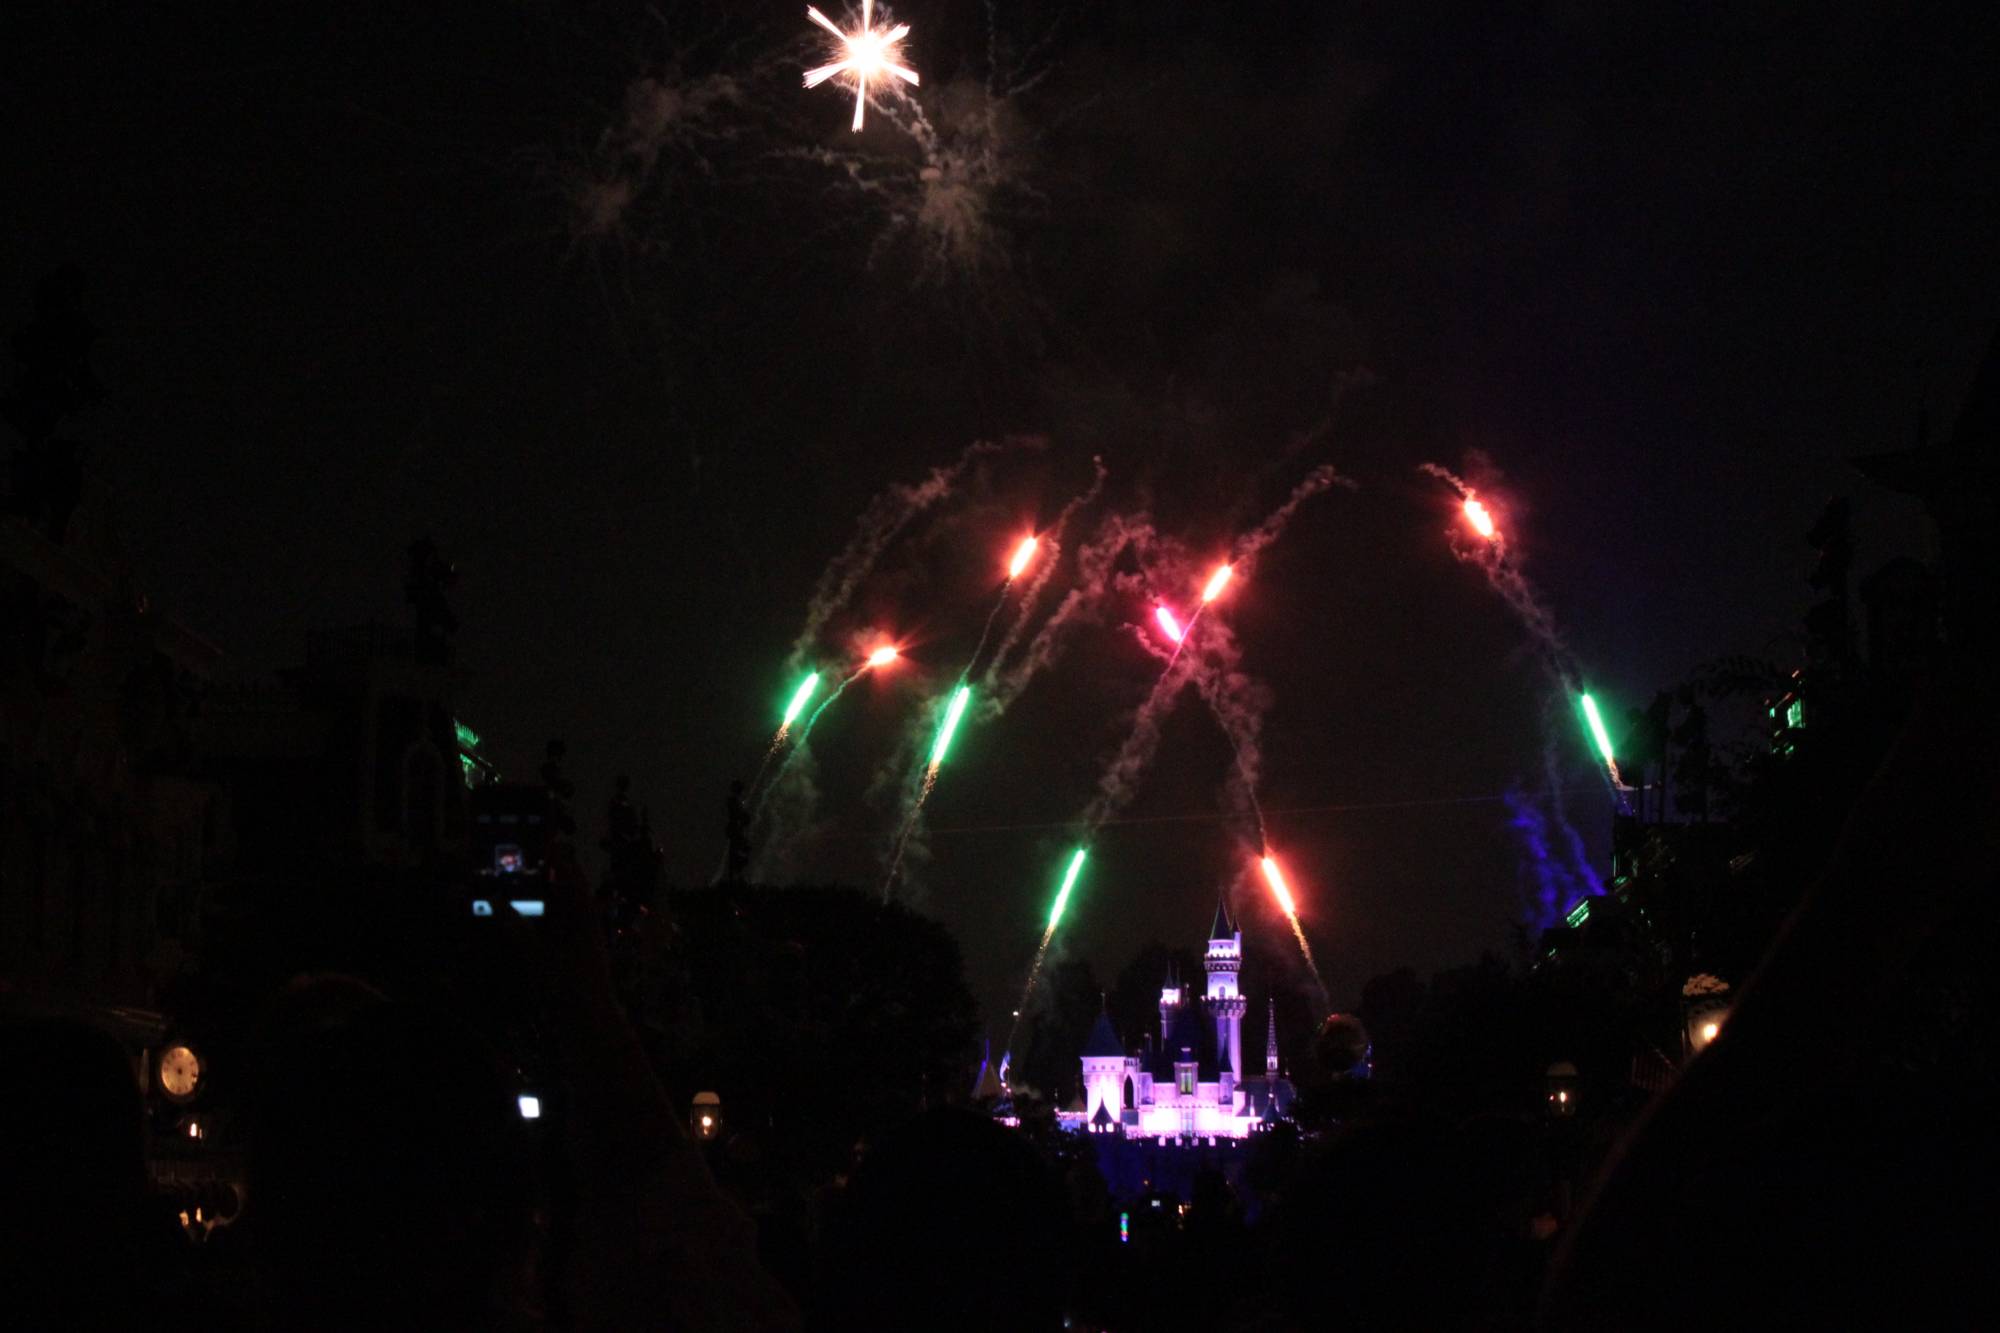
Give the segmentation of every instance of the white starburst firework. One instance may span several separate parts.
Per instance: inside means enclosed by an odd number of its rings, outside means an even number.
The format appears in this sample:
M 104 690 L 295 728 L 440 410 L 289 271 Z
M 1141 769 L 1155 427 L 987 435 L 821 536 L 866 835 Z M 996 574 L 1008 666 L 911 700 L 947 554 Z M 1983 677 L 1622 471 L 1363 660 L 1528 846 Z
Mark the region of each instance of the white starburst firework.
M 916 87 L 920 82 L 918 74 L 898 61 L 900 43 L 910 30 L 909 24 L 898 24 L 891 28 L 877 29 L 872 26 L 872 0 L 863 0 L 861 25 L 853 32 L 844 32 L 816 8 L 808 5 L 808 18 L 830 32 L 838 43 L 832 53 L 841 57 L 837 62 L 805 72 L 804 87 L 813 88 L 838 75 L 850 75 L 856 94 L 852 129 L 857 132 L 863 128 L 870 79 L 894 77 Z

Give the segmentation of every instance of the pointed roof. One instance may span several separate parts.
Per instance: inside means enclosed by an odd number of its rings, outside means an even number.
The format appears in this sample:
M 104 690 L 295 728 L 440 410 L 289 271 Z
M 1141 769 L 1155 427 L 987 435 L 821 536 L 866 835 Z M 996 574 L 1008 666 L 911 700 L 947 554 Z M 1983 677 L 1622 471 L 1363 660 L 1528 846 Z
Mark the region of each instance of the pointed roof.
M 1226 892 L 1219 896 L 1217 907 L 1208 938 L 1212 940 L 1231 939 L 1237 934 L 1237 928 L 1228 911 L 1227 897 Z
M 1109 1126 L 1116 1123 L 1108 1111 L 1106 1102 L 1100 1101 L 1097 1111 L 1093 1116 L 1090 1123 L 1101 1126 Z
M 1924 428 L 1914 447 L 1851 457 L 1850 462 L 1866 475 L 1893 491 L 1929 498 L 1945 490 L 1981 484 L 1991 487 L 1995 468 L 1995 440 L 2000 437 L 2000 330 L 1995 330 L 1948 439 L 1934 440 Z
M 1124 1043 L 1119 1038 L 1106 1009 L 1102 1009 L 1086 1041 L 1082 1054 L 1084 1058 L 1099 1057 L 1124 1057 L 1127 1053 Z
M 999 1097 L 1004 1089 L 992 1066 L 990 1050 L 990 1037 L 982 1040 L 982 1056 L 972 1092 L 972 1098 L 976 1101 L 986 1100 Z

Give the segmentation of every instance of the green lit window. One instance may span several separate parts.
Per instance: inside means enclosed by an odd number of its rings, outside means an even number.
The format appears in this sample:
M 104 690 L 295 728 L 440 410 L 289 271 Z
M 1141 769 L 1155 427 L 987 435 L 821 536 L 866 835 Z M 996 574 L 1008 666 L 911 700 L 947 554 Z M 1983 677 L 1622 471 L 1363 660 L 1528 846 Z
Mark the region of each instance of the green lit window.
M 1180 1094 L 1191 1096 L 1194 1092 L 1194 1071 L 1186 1067 L 1177 1068 L 1177 1089 Z
M 1587 920 L 1590 914 L 1590 905 L 1587 899 L 1579 901 L 1568 913 L 1566 919 L 1568 925 L 1572 928 L 1581 927 Z
M 1804 727 L 1804 709 L 1802 700 L 1793 700 L 1789 705 L 1786 712 L 1787 727 L 1798 729 Z

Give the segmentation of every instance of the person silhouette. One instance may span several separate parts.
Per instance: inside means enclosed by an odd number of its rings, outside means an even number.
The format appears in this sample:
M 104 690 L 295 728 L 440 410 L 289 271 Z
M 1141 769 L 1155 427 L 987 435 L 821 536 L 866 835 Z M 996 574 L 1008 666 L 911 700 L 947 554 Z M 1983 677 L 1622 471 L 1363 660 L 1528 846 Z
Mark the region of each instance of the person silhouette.
M 514 1329 L 533 1324 L 531 1163 L 525 1131 L 505 1067 L 470 1030 L 421 1006 L 392 1001 L 347 978 L 318 978 L 296 983 L 284 996 L 255 1091 L 247 1222 L 270 1281 L 277 1325 L 313 1331 L 391 1326 Z
M 927 1111 L 885 1138 L 864 1157 L 845 1193 L 833 1199 L 819 1266 L 817 1327 L 835 1330 L 888 1328 L 986 1330 L 1026 1333 L 1062 1327 L 1069 1218 L 1060 1180 L 1027 1139 L 981 1115 L 956 1107 Z
M 0 1108 L 0 1280 L 7 1326 L 19 1328 L 157 1328 L 161 1293 L 182 1274 L 185 1243 L 165 1208 L 150 1193 L 145 1164 L 142 1099 L 132 1061 L 113 1038 L 93 1028 L 63 1019 L 0 1023 L 0 1067 L 23 1073 Z

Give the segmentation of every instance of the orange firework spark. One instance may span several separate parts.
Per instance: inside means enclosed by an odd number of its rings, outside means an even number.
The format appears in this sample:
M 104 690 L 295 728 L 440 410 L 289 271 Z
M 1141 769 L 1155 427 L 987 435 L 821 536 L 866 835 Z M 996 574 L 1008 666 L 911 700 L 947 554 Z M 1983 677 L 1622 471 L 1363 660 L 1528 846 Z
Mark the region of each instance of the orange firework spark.
M 1016 549 L 1010 561 L 1007 576 L 1010 581 L 1019 577 L 1031 560 L 1038 546 L 1038 537 L 1030 536 L 1022 541 Z

